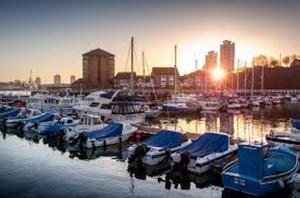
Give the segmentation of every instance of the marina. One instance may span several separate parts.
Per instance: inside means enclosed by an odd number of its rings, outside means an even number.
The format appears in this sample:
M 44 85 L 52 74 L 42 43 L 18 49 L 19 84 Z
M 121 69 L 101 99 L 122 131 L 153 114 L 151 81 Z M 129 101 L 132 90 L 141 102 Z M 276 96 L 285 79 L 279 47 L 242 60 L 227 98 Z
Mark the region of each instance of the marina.
M 15 112 L 27 112 L 19 108 L 2 106 L 0 111 L 2 116 L 1 127 L 2 137 L 0 145 L 1 149 L 1 183 L 5 184 L 0 187 L 2 196 L 18 196 L 17 191 L 11 189 L 10 185 L 22 188 L 24 193 L 38 197 L 46 195 L 51 197 L 57 194 L 61 196 L 65 195 L 94 196 L 117 197 L 121 195 L 127 197 L 151 197 L 155 194 L 162 197 L 167 196 L 179 197 L 183 196 L 198 197 L 200 193 L 207 197 L 238 197 L 242 196 L 223 187 L 221 175 L 223 169 L 236 159 L 237 149 L 237 144 L 252 144 L 263 145 L 268 143 L 268 136 L 271 131 L 275 133 L 295 134 L 296 120 L 300 115 L 300 102 L 285 101 L 281 104 L 222 111 L 197 111 L 191 114 L 176 114 L 172 111 L 162 113 L 158 118 L 146 119 L 142 124 L 131 123 L 133 128 L 132 135 L 128 136 L 119 136 L 122 125 L 118 124 L 102 123 L 100 114 L 78 114 L 83 120 L 67 116 L 53 107 L 53 118 L 50 113 L 42 113 L 36 110 L 34 115 L 29 111 L 28 118 L 20 117 Z M 153 157 L 145 156 L 141 164 L 138 155 L 135 159 L 131 157 L 141 145 L 146 145 L 146 151 L 151 144 L 151 150 Z M 234 141 L 232 153 L 217 154 L 223 146 Z M 88 188 L 79 190 L 77 186 L 83 182 L 87 182 Z M 276 192 L 287 194 L 292 194 L 292 188 L 285 189 Z M 188 159 L 183 153 L 188 152 L 195 161 L 183 161 Z M 32 181 L 24 190 L 24 183 L 30 177 Z M 44 178 L 42 184 L 33 186 L 40 178 Z M 110 186 L 98 186 L 97 183 L 106 183 Z M 181 167 L 185 162 L 187 167 L 186 172 Z M 110 189 L 108 194 L 103 194 L 104 190 Z M 14 160 L 13 167 L 7 167 Z M 60 138 L 62 130 L 65 137 Z M 29 164 L 24 170 L 24 163 Z M 164 146 L 165 150 L 157 149 Z M 18 170 L 25 173 L 15 173 Z M 54 118 L 57 116 L 64 116 L 61 118 Z M 226 140 L 227 134 L 230 140 Z M 152 157 L 155 161 L 149 161 Z M 58 187 L 64 185 L 64 189 Z M 3 117 L 7 118 L 4 123 Z M 10 156 L 6 155 L 9 150 Z M 88 136 L 83 136 L 84 132 Z M 12 170 L 16 170 L 12 175 Z M 226 134 L 223 138 L 222 133 Z M 97 139 L 96 143 L 93 138 Z

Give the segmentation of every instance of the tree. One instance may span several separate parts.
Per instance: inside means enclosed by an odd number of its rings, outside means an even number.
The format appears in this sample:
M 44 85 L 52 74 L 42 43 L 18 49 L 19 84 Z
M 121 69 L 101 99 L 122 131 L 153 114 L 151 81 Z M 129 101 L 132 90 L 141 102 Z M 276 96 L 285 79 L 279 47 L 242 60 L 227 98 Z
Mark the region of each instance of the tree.
M 278 66 L 279 65 L 279 61 L 276 59 L 272 57 L 270 57 L 270 62 L 269 60 L 270 63 L 268 64 L 272 67 Z
M 291 57 L 290 56 L 286 56 L 284 57 L 283 57 L 282 61 L 284 65 L 289 66 L 289 65 L 291 61 Z

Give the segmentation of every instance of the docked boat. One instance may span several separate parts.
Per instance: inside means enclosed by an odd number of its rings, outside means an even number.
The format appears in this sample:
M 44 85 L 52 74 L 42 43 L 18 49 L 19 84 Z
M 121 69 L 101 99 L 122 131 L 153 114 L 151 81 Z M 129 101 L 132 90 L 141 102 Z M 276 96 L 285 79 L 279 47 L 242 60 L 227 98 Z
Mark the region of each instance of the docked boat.
M 297 155 L 286 147 L 278 147 L 270 148 L 266 145 L 256 144 L 240 144 L 238 150 L 238 160 L 228 164 L 222 173 L 222 180 L 225 188 L 255 196 L 261 196 L 271 192 L 275 192 L 291 183 L 293 177 L 296 173 L 298 169 L 298 159 Z
M 143 143 L 131 145 L 128 149 L 128 154 L 130 161 L 133 161 L 138 158 L 142 158 L 142 162 L 148 165 L 154 165 L 158 164 L 168 155 L 169 155 L 174 152 L 185 147 L 191 143 L 191 140 L 188 139 L 185 134 L 179 132 L 166 130 L 161 130 L 161 131 L 142 142 Z
M 43 112 L 51 111 L 55 109 L 59 103 L 59 102 L 61 98 L 56 96 L 50 95 L 46 92 L 39 92 L 41 93 L 37 93 L 28 99 L 27 108 L 30 109 L 37 109 Z
M 59 113 L 61 115 L 74 115 L 76 113 L 73 107 L 75 107 L 81 105 L 81 98 L 71 97 L 67 96 L 62 98 L 61 98 L 55 109 L 55 111 Z
M 202 101 L 201 103 L 200 101 L 201 110 L 206 111 L 217 111 L 221 110 L 223 106 L 220 102 L 214 101 Z
M 145 118 L 148 119 L 154 119 L 158 118 L 161 114 L 161 110 L 158 108 L 150 108 L 149 105 L 145 105 L 144 107 L 145 111 Z
M 213 164 L 221 162 L 233 156 L 236 153 L 238 145 L 234 144 L 230 144 L 230 135 L 225 133 L 221 133 L 207 132 L 200 136 L 200 137 L 184 148 L 181 149 L 172 154 L 172 157 L 175 163 L 180 164 L 186 164 L 188 170 L 192 172 L 197 174 L 201 174 L 210 170 Z
M 76 139 L 77 139 L 79 135 L 85 132 L 92 131 L 94 131 L 102 129 L 107 125 L 103 123 L 100 116 L 96 115 L 89 114 L 85 114 L 81 116 L 81 120 L 80 124 L 70 127 L 64 129 L 64 140 L 68 142 L 72 142 Z
M 300 134 L 295 133 L 281 132 L 275 132 L 271 131 L 270 133 L 266 135 L 266 138 L 267 142 L 273 145 L 276 145 L 285 146 L 294 150 L 300 151 Z
M 80 119 L 78 119 L 71 117 L 63 117 L 63 118 L 48 122 L 44 122 L 39 124 L 37 131 L 42 135 L 47 135 L 53 136 L 57 135 L 63 130 L 67 128 L 73 127 L 79 124 L 80 124 Z
M 294 134 L 295 133 L 300 133 L 300 120 L 292 120 L 291 123 L 291 127 L 292 125 L 291 130 Z
M 12 118 L 7 120 L 6 123 L 7 127 L 13 127 L 15 126 L 22 121 L 31 117 L 36 116 L 41 114 L 41 111 L 40 111 L 36 109 L 23 109 L 25 108 L 21 109 L 17 116 L 16 116 Z
M 187 103 L 179 102 L 170 102 L 168 103 L 162 104 L 161 107 L 163 111 L 169 112 L 173 112 L 186 113 L 195 112 L 197 109 L 192 106 L 188 105 Z
M 11 119 L 7 120 L 7 126 L 12 127 L 17 125 L 20 124 L 25 127 L 26 130 L 31 129 L 29 128 L 35 127 L 37 128 L 39 124 L 43 122 L 47 122 L 53 120 L 55 115 L 54 114 L 49 112 L 44 112 L 46 113 L 43 113 L 24 118 Z
M 225 103 L 226 104 L 226 108 L 229 109 L 240 109 L 241 107 L 240 102 L 236 100 L 230 100 Z
M 130 125 L 131 124 L 125 123 L 112 123 L 99 130 L 89 131 L 86 132 L 80 137 L 84 139 L 83 144 L 83 146 L 88 148 L 92 148 L 110 145 L 121 143 L 127 141 L 137 130 L 137 128 Z
M 15 117 L 20 113 L 21 109 L 19 108 L 8 107 L 7 109 L 6 107 L 5 111 L 4 109 L 2 113 L 0 113 L 0 118 L 4 118 L 6 119 Z

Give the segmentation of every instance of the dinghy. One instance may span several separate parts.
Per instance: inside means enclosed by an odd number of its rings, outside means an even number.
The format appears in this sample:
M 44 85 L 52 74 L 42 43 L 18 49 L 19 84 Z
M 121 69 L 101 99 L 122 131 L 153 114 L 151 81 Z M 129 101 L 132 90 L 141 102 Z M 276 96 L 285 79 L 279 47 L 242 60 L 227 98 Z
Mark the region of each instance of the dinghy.
M 225 188 L 255 196 L 260 196 L 264 195 L 268 193 L 275 192 L 291 183 L 293 178 L 296 173 L 298 169 L 298 160 L 297 155 L 286 147 L 278 147 L 270 148 L 266 145 L 248 144 L 240 144 L 238 150 L 238 160 L 235 161 L 227 165 L 222 173 L 223 184 Z
M 76 125 L 80 124 L 80 119 L 76 119 L 72 117 L 65 117 L 61 119 L 48 122 L 46 122 L 39 124 L 38 128 L 38 132 L 42 135 L 48 135 L 53 136 L 57 135 L 63 130 L 67 128 L 76 126 Z
M 185 134 L 179 132 L 166 130 L 161 130 L 161 131 L 139 144 L 135 144 L 129 147 L 128 150 L 128 155 L 132 160 L 135 158 L 140 157 L 144 158 L 142 160 L 144 164 L 151 165 L 155 165 L 159 163 L 168 155 L 169 155 L 174 152 L 185 147 L 191 143 L 191 140 L 188 139 Z M 143 156 L 138 156 L 141 155 Z
M 232 145 L 230 143 L 230 135 L 225 133 L 221 133 L 207 132 L 200 136 L 200 137 L 184 148 L 181 149 L 172 154 L 172 157 L 175 163 L 179 163 L 184 164 L 188 167 L 188 170 L 192 172 L 197 174 L 201 174 L 210 170 L 213 164 L 223 161 L 233 156 L 236 152 L 238 147 L 236 144 Z
M 110 145 L 121 143 L 127 141 L 137 130 L 137 128 L 130 125 L 131 124 L 125 123 L 111 123 L 102 129 L 98 130 L 84 132 L 82 137 L 86 140 L 83 142 L 83 146 L 88 148 L 92 148 Z
M 266 138 L 267 142 L 273 145 L 281 146 L 285 146 L 297 151 L 300 150 L 300 134 L 295 133 L 281 132 L 275 132 L 271 131 L 270 133 L 266 135 Z

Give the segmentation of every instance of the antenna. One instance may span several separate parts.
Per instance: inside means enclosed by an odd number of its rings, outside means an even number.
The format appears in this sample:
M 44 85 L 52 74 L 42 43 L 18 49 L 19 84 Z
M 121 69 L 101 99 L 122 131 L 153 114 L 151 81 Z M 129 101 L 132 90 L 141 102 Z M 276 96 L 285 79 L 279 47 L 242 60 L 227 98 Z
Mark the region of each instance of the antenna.
M 130 83 L 130 92 L 133 93 L 134 85 L 134 78 L 133 74 L 134 58 L 134 37 L 131 37 L 131 68 Z
M 176 81 L 177 75 L 177 45 L 175 45 L 174 49 L 175 53 L 175 57 L 174 72 L 174 93 L 176 96 L 177 86 L 177 79 Z

